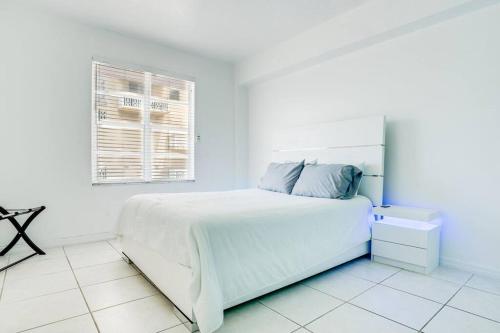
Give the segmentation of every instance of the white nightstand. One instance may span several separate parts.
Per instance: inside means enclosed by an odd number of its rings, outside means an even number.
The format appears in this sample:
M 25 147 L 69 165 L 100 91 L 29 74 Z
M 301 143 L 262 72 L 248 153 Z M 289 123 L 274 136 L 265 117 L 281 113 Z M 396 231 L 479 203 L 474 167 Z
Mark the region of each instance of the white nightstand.
M 397 206 L 390 206 L 388 207 L 375 207 L 373 211 L 377 219 L 372 226 L 372 245 L 371 256 L 373 261 L 394 266 L 421 273 L 429 274 L 439 263 L 439 254 L 440 232 L 441 222 L 438 211 L 427 209 L 416 208 Z

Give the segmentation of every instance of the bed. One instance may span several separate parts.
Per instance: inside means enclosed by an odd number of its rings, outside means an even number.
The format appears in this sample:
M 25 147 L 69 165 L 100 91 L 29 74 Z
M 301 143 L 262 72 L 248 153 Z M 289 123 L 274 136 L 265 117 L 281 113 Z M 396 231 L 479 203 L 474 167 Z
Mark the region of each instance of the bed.
M 216 192 L 136 195 L 127 201 L 121 213 L 120 226 L 123 252 L 173 303 L 178 313 L 193 332 L 199 329 L 203 333 L 215 332 L 223 323 L 223 310 L 273 291 L 368 253 L 372 218 L 371 207 L 382 203 L 384 147 L 384 116 L 358 119 L 283 130 L 275 134 L 272 160 L 279 161 L 305 159 L 317 159 L 322 163 L 363 164 L 364 174 L 358 195 L 349 200 L 336 200 L 296 196 L 256 189 Z

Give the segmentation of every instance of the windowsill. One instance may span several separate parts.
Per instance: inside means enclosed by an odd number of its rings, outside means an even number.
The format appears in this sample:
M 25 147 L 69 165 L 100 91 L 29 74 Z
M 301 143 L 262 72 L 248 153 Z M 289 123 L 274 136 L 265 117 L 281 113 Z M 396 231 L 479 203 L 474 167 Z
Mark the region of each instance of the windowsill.
M 108 182 L 92 183 L 92 186 L 111 185 L 152 185 L 156 184 L 177 183 L 194 183 L 196 179 L 190 179 L 186 180 L 174 180 L 154 181 L 148 181 L 150 182 L 142 181 L 122 182 Z

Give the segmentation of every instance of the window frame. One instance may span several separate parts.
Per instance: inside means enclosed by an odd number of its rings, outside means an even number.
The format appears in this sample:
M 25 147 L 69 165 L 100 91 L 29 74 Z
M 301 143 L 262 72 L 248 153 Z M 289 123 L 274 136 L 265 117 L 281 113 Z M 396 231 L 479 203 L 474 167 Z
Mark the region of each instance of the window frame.
M 196 182 L 196 149 L 197 137 L 195 133 L 197 132 L 196 115 L 196 87 L 197 83 L 195 77 L 147 66 L 133 64 L 106 58 L 98 57 L 92 57 L 91 62 L 91 147 L 91 180 L 92 186 L 108 185 L 141 184 L 183 183 L 189 183 Z M 175 79 L 188 81 L 192 83 L 192 90 L 189 97 L 192 108 L 191 115 L 192 126 L 188 126 L 189 129 L 188 136 L 191 143 L 190 157 L 191 161 L 190 165 L 192 177 L 184 179 L 166 179 L 154 180 L 146 174 L 146 163 L 150 162 L 149 171 L 152 171 L 151 156 L 151 147 L 147 147 L 148 142 L 150 144 L 153 131 L 151 125 L 145 121 L 150 119 L 150 111 L 145 108 L 142 127 L 144 131 L 143 143 L 144 147 L 143 156 L 143 164 L 144 180 L 119 181 L 115 180 L 111 181 L 103 181 L 98 179 L 95 167 L 97 163 L 97 129 L 96 86 L 95 88 L 96 77 L 95 64 L 107 65 L 126 70 L 144 72 L 150 73 L 150 75 L 160 75 L 170 77 Z M 146 102 L 152 96 L 145 96 L 144 106 L 148 104 Z

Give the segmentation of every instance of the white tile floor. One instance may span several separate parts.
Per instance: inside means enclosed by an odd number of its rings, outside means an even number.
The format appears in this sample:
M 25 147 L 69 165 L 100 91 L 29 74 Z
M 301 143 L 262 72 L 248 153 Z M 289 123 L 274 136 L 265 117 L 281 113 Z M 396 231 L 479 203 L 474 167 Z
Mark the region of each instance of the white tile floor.
M 500 333 L 500 280 L 491 279 L 452 269 L 440 267 L 428 276 L 418 274 L 371 262 L 366 259 L 358 259 L 301 282 L 226 311 L 224 326 L 216 333 L 321 333 L 340 332 L 344 333 L 377 332 L 391 333 L 422 332 L 430 333 L 443 332 L 495 332 Z M 173 313 L 171 304 L 133 268 L 121 260 L 118 242 L 108 241 L 50 249 L 47 256 L 37 256 L 0 274 L 0 333 L 26 332 L 31 333 L 115 333 L 154 333 L 187 333 L 186 329 Z M 22 255 L 17 254 L 6 258 L 0 258 L 0 267 Z

